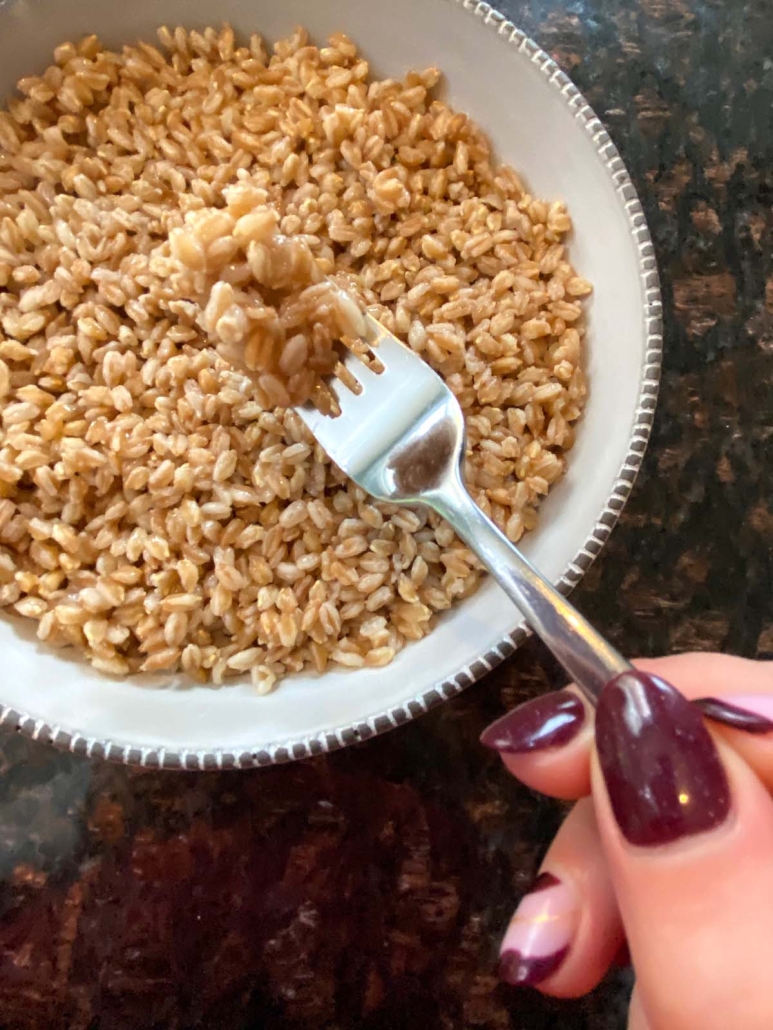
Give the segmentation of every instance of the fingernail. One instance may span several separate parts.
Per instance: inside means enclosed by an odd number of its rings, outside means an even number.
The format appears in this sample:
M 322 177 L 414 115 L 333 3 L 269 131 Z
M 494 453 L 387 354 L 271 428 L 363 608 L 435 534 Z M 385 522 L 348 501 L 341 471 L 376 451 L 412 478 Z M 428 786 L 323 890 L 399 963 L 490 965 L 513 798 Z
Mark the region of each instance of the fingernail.
M 578 734 L 585 721 L 585 706 L 578 696 L 569 691 L 560 691 L 543 695 L 521 705 L 492 724 L 482 733 L 480 740 L 483 745 L 501 752 L 513 754 L 526 753 L 565 745 Z
M 708 697 L 695 700 L 693 704 L 700 709 L 704 716 L 710 719 L 753 734 L 764 734 L 773 731 L 773 697 L 769 695 L 733 695 L 729 700 L 715 697 Z
M 510 985 L 533 986 L 548 978 L 560 967 L 566 957 L 576 930 L 579 911 L 571 891 L 552 873 L 542 873 L 535 882 L 531 890 L 524 896 L 510 922 L 501 946 L 498 972 L 501 979 Z
M 714 744 L 699 711 L 670 685 L 656 676 L 635 670 L 620 674 L 603 689 L 596 713 L 596 745 L 613 812 L 623 835 L 632 845 L 653 846 L 665 844 L 718 827 L 728 816 L 731 804 L 729 784 Z

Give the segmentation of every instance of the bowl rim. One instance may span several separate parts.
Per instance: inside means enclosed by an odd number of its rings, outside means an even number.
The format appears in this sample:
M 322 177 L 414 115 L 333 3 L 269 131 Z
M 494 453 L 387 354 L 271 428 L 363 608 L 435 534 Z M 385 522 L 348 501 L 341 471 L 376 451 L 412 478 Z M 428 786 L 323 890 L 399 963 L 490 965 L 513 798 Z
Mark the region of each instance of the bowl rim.
M 607 500 L 587 538 L 554 585 L 566 595 L 576 586 L 604 545 L 626 503 L 642 463 L 652 429 L 659 388 L 663 349 L 661 292 L 654 248 L 638 194 L 617 148 L 587 100 L 557 63 L 521 30 L 484 0 L 447 0 L 499 36 L 536 65 L 591 138 L 597 155 L 620 196 L 638 253 L 639 276 L 644 295 L 645 350 L 640 372 L 641 384 L 627 451 Z M 43 720 L 0 703 L 0 724 L 34 740 L 41 740 L 80 755 L 151 768 L 184 770 L 243 769 L 279 764 L 342 748 L 399 727 L 465 690 L 509 657 L 531 632 L 521 625 L 456 673 L 455 677 L 436 682 L 405 702 L 366 719 L 295 742 L 281 743 L 264 750 L 235 753 L 222 749 L 211 751 L 141 747 L 84 736 L 80 731 L 59 725 L 52 727 Z

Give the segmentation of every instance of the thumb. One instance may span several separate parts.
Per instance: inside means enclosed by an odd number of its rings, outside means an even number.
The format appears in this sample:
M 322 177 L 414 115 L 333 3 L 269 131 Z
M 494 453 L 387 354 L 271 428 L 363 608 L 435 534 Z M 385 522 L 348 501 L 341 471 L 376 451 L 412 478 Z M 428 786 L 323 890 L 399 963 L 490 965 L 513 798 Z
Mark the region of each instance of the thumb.
M 768 1030 L 773 1024 L 773 994 L 769 991 L 770 957 L 773 952 L 773 802 L 753 772 L 728 746 L 715 743 L 697 711 L 677 691 L 654 675 L 636 671 L 620 675 L 604 689 L 596 715 L 596 752 L 592 768 L 593 794 L 599 828 L 636 971 L 639 1025 L 658 1030 L 724 1030 L 731 1025 L 750 1030 Z

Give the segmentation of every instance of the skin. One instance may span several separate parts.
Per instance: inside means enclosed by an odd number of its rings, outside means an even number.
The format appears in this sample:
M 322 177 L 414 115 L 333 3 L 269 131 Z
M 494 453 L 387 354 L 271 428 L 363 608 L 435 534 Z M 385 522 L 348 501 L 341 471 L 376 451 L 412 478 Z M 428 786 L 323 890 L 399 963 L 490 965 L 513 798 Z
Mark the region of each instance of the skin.
M 770 989 L 770 957 L 773 945 L 773 734 L 754 735 L 706 721 L 726 770 L 733 795 L 731 816 L 715 830 L 655 848 L 636 848 L 627 843 L 614 820 L 593 745 L 593 714 L 589 709 L 585 728 L 568 745 L 539 753 L 502 757 L 510 772 L 531 788 L 555 797 L 579 799 L 554 840 L 540 868 L 559 877 L 575 895 L 581 912 L 570 952 L 556 973 L 537 987 L 543 994 L 574 998 L 592 989 L 605 974 L 623 940 L 627 939 L 637 977 L 629 1018 L 629 1030 L 725 1030 L 729 1026 L 766 1030 L 773 1026 L 773 993 Z M 773 694 L 773 664 L 713 654 L 693 654 L 636 663 L 639 668 L 658 674 L 689 698 L 717 695 L 731 701 L 733 694 Z

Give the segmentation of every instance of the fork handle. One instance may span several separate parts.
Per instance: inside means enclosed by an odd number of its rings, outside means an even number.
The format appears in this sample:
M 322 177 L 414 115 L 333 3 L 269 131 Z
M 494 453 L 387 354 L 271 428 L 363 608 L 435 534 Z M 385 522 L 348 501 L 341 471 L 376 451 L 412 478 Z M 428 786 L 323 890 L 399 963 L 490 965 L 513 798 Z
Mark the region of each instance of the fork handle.
M 422 499 L 447 521 L 487 568 L 524 616 L 528 625 L 543 641 L 591 702 L 595 704 L 605 684 L 622 672 L 631 670 L 631 666 L 536 569 L 475 504 L 457 474 L 445 482 L 442 489 Z

